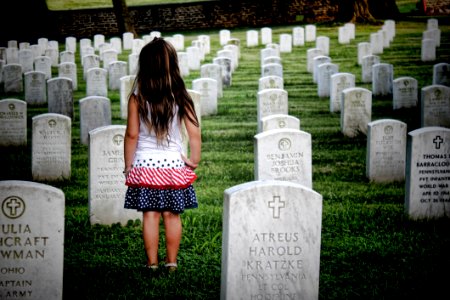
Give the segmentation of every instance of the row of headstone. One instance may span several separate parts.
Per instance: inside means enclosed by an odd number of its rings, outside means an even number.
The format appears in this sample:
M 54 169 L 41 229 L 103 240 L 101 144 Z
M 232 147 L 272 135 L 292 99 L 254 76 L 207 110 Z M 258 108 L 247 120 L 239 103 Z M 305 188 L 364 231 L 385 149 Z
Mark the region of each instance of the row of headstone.
M 32 118 L 32 158 L 31 167 L 33 180 L 40 181 L 57 181 L 71 178 L 71 143 L 72 139 L 71 132 L 71 120 L 68 116 L 57 113 L 47 113 L 36 116 Z M 0 146 L 4 147 L 15 146 L 23 146 L 27 145 L 27 102 L 17 99 L 4 99 L 0 101 Z
M 401 77 L 394 80 L 392 65 L 380 62 L 380 57 L 372 54 L 362 56 L 363 54 L 372 53 L 372 49 L 368 47 L 368 43 L 360 43 L 358 49 L 358 61 L 361 57 L 362 71 L 362 82 L 372 82 L 372 96 L 384 97 L 393 96 L 393 109 L 417 106 L 419 96 L 416 79 L 409 77 Z M 347 73 L 340 73 L 337 65 L 332 64 L 329 56 L 324 55 L 327 51 L 327 40 L 323 39 L 321 47 L 316 42 L 316 48 L 307 49 L 307 71 L 313 73 L 313 80 L 317 85 L 319 97 L 330 97 L 330 112 L 341 112 L 343 104 L 341 102 L 343 96 L 342 91 L 346 88 L 355 87 L 355 75 Z M 427 110 L 436 112 L 442 110 L 439 117 L 432 117 L 428 118 L 432 123 L 423 122 L 423 126 L 447 126 L 448 118 L 444 117 L 448 110 L 446 105 L 446 101 L 440 99 L 446 99 L 446 91 L 435 92 L 434 94 L 439 96 L 431 96 L 433 92 L 427 92 L 428 87 L 424 87 L 422 91 L 424 107 L 431 107 Z M 443 82 L 447 82 L 448 64 L 444 63 L 440 63 L 435 65 L 433 69 L 433 81 Z M 384 35 L 390 41 L 395 35 L 395 23 L 388 19 L 383 27 Z M 343 129 L 343 133 L 348 133 L 353 132 L 352 137 L 359 131 Z M 425 108 L 422 112 L 422 118 L 429 114 Z M 345 127 L 345 116 L 341 120 L 341 124 Z M 439 97 L 439 101 L 430 100 L 434 97 Z M 355 127 L 365 127 L 364 123 Z M 365 130 L 358 130 L 365 133 Z M 431 90 L 436 90 L 434 86 Z
M 0 47 L 0 59 L 4 59 L 6 64 L 22 64 L 24 71 L 30 71 L 26 68 L 32 67 L 33 60 L 38 57 L 45 56 L 50 58 L 52 66 L 57 66 L 59 58 L 59 45 L 58 41 L 52 40 L 50 41 L 46 38 L 39 38 L 36 44 L 31 44 L 28 42 L 23 42 L 19 43 L 15 40 L 9 40 L 7 43 L 7 47 Z
M 411 219 L 434 219 L 450 216 L 450 163 L 450 129 L 437 126 L 431 126 L 423 127 L 407 133 L 407 125 L 399 120 L 383 119 L 368 123 L 368 130 L 366 160 L 366 176 L 371 182 L 384 183 L 396 181 L 400 182 L 405 181 L 405 212 Z
M 341 125 L 343 133 L 349 136 L 354 136 L 360 133 L 368 134 L 366 175 L 371 181 L 385 182 L 405 180 L 406 142 L 406 124 L 395 120 L 382 120 L 371 122 L 371 104 L 372 92 L 368 90 L 354 87 L 354 75 L 336 72 L 330 76 L 334 83 L 330 92 L 335 95 L 340 94 L 339 100 L 335 106 L 339 108 L 344 107 L 344 111 L 341 115 Z M 408 106 L 417 105 L 417 94 L 416 81 L 412 78 L 404 77 L 394 80 L 390 77 L 394 74 L 391 70 L 392 66 L 385 64 L 380 64 L 381 72 L 376 69 L 380 66 L 375 66 L 375 71 L 382 74 L 374 87 L 378 95 L 384 95 L 395 92 L 396 97 L 406 102 L 398 105 L 402 107 L 406 104 Z M 423 123 L 422 127 L 429 126 L 442 126 L 446 127 L 449 120 L 449 109 L 447 89 L 440 87 L 424 87 L 421 92 L 424 106 L 429 108 L 423 110 L 422 117 L 436 123 Z M 446 68 L 447 64 L 440 64 L 434 66 L 434 73 L 440 73 L 440 78 L 446 78 L 442 74 L 441 68 Z M 327 63 L 313 65 L 313 67 L 326 66 Z M 255 163 L 256 169 L 265 164 Z M 387 70 L 382 70 L 385 65 Z M 271 84 L 275 84 L 273 78 Z M 257 149 L 258 142 L 254 147 Z
M 258 81 L 259 88 L 257 94 L 257 133 L 254 137 L 255 163 L 254 175 L 256 180 L 278 180 L 294 182 L 312 189 L 312 167 L 311 134 L 300 130 L 300 120 L 288 114 L 288 93 L 283 87 L 283 70 L 278 44 L 271 43 L 259 52 L 262 63 L 262 71 L 261 76 Z M 279 58 L 268 63 L 266 58 Z
M 200 77 L 192 81 L 192 90 L 199 93 L 200 97 L 200 104 L 199 106 L 200 116 L 208 116 L 217 114 L 218 108 L 218 101 L 223 95 L 223 90 L 231 86 L 232 82 L 232 75 L 239 66 L 240 50 L 240 39 L 232 38 L 229 30 L 221 30 L 219 34 L 221 39 L 227 42 L 217 51 L 216 55 L 210 63 L 201 64 L 199 68 L 200 72 Z M 210 48 L 208 39 L 207 47 Z
M 435 61 L 437 57 L 436 56 L 436 51 L 439 46 L 440 48 L 441 35 L 441 31 L 438 24 L 438 19 L 434 18 L 427 19 L 426 29 L 422 33 L 421 56 L 421 60 L 424 62 Z
M 83 77 L 86 81 L 87 71 L 91 68 L 102 68 L 106 70 L 106 78 L 101 80 L 101 92 L 95 96 L 106 96 L 103 85 L 106 85 L 106 90 L 120 90 L 120 77 L 130 74 L 135 74 L 138 54 L 143 45 L 151 39 L 134 39 L 131 42 L 137 44 L 131 48 L 133 51 L 129 56 L 129 62 L 118 61 L 118 54 L 122 53 L 122 49 L 129 49 L 125 44 L 129 44 L 131 33 L 124 33 L 123 44 L 121 39 L 116 37 L 111 38 L 109 42 L 105 42 L 105 37 L 100 34 L 96 34 L 93 41 L 86 38 L 80 40 L 80 57 L 83 70 Z M 50 47 L 46 45 L 53 44 L 44 38 L 39 39 L 38 41 L 53 51 L 57 54 L 56 60 L 38 51 L 38 55 L 24 55 L 27 59 L 21 59 L 21 52 L 28 53 L 32 52 L 29 48 L 17 49 L 17 41 L 9 41 L 9 48 L 0 48 L 0 71 L 4 65 L 14 64 L 20 64 L 22 74 L 32 71 L 37 71 L 44 72 L 47 80 L 52 77 L 52 67 L 58 67 L 58 76 L 72 79 L 73 83 L 73 90 L 78 90 L 77 73 L 77 68 L 75 61 L 76 44 L 77 40 L 73 37 L 66 37 L 65 51 L 58 52 L 57 44 Z M 10 93 L 20 93 L 24 91 L 17 73 L 13 81 L 9 80 L 5 87 L 5 92 Z M 178 34 L 168 38 L 179 48 L 184 48 L 184 37 Z M 12 59 L 13 55 L 18 51 L 18 59 Z M 161 36 L 152 31 L 150 37 L 157 36 Z M 10 59 L 6 60 L 7 53 L 13 53 L 9 55 Z M 16 65 L 14 70 L 20 71 Z M 11 69 L 13 68 L 7 67 L 7 73 Z M 8 84 L 12 81 L 15 84 Z M 94 96 L 88 93 L 87 96 Z
M 291 33 L 284 33 L 280 34 L 278 44 L 280 47 L 281 52 L 290 53 L 293 46 L 304 46 L 306 42 L 314 42 L 319 37 L 316 37 L 316 25 L 312 24 L 307 24 L 304 26 L 294 26 Z M 250 48 L 262 45 L 266 46 L 275 42 L 273 38 L 272 28 L 268 27 L 262 27 L 259 31 L 254 29 L 246 31 L 246 46 Z M 342 27 L 346 27 L 342 34 L 344 34 L 350 38 L 354 38 L 354 24 L 347 23 Z M 220 41 L 221 45 L 225 45 L 227 40 L 230 36 L 230 30 L 221 30 L 220 35 Z
M 128 74 L 127 63 L 122 61 L 111 61 L 107 69 L 98 67 L 98 60 L 92 55 L 86 57 L 85 67 L 83 72 L 87 87 L 86 92 L 88 96 L 106 96 L 109 90 L 115 91 L 120 89 L 120 78 Z M 37 88 L 44 89 L 47 80 L 53 79 L 51 66 L 47 57 L 37 57 L 34 69 L 23 73 L 23 67 L 19 64 L 7 64 L 2 66 L 2 80 L 4 84 L 4 93 L 21 93 L 26 91 L 27 85 L 31 80 L 33 84 L 33 88 Z M 77 67 L 75 63 L 69 62 L 65 62 L 58 65 L 58 72 L 57 76 L 61 78 L 69 78 L 72 82 L 72 88 L 74 91 L 78 90 L 78 86 Z M 45 95 L 40 100 L 45 102 Z M 45 74 L 42 80 L 40 73 Z
M 282 180 L 265 180 L 246 183 L 227 189 L 224 196 L 222 255 L 221 297 L 225 299 L 245 295 L 249 297 L 267 297 L 271 295 L 287 295 L 294 298 L 317 298 L 319 277 L 322 203 L 322 196 L 302 185 Z M 3 275 L 10 280 L 21 280 L 30 283 L 25 290 L 12 285 L 2 286 L 2 294 L 26 293 L 38 297 L 44 296 L 49 299 L 61 299 L 64 228 L 64 194 L 58 189 L 38 183 L 17 181 L 2 181 L 0 185 L 0 198 L 2 202 L 3 226 L 4 241 L 26 239 L 29 234 L 34 233 L 34 250 L 16 248 L 7 250 L 16 252 L 2 260 L 2 269 L 6 270 Z M 450 130 L 436 127 L 430 127 L 411 132 L 408 147 L 410 155 L 408 165 L 410 173 L 405 200 L 405 211 L 413 218 L 434 218 L 449 216 L 448 204 L 450 192 L 448 184 L 449 158 L 445 155 L 449 152 Z M 93 185 L 102 191 L 92 191 L 90 214 L 94 223 L 103 218 L 108 219 L 115 211 L 102 215 L 104 211 L 113 207 L 115 202 L 100 196 L 111 191 L 114 197 L 117 193 L 116 179 L 104 170 L 114 170 L 120 175 L 120 163 L 124 130 L 124 126 L 108 126 L 92 132 L 92 149 L 100 149 L 90 155 L 90 162 L 100 159 L 91 175 Z M 42 212 L 37 219 L 34 212 L 52 211 L 51 217 Z M 41 270 L 48 270 L 44 277 Z M 247 217 L 256 214 L 258 218 Z M 242 226 L 249 229 L 243 232 Z M 37 268 L 40 272 L 31 272 Z M 287 261 L 280 265 L 280 260 Z M 134 218 L 128 215 L 125 219 Z M 28 258 L 22 260 L 17 257 Z M 253 213 L 249 214 L 250 207 Z
M 222 267 L 221 298 L 232 298 L 243 295 L 255 298 L 282 297 L 318 299 L 318 291 L 320 256 L 320 244 L 322 197 L 308 187 L 281 179 L 276 181 L 268 180 L 259 180 L 234 187 L 225 191 L 224 221 Z M 118 208 L 103 215 L 108 205 L 113 208 L 115 203 L 108 203 L 101 195 L 111 192 L 113 197 L 121 193 L 116 190 L 121 168 L 123 156 L 123 138 L 124 128 L 115 128 L 108 126 L 91 132 L 92 149 L 99 149 L 99 153 L 90 153 L 90 214 L 92 223 L 105 223 L 134 218 L 135 216 L 122 217 L 116 214 L 124 208 Z M 446 176 L 438 177 L 422 178 L 445 190 L 436 196 L 435 191 L 421 191 L 424 199 L 420 199 L 420 203 L 431 202 L 418 208 L 414 207 L 415 203 L 405 202 L 415 211 L 438 212 L 438 216 L 443 215 L 440 209 L 448 200 L 448 188 L 445 184 Z M 278 141 L 279 153 L 268 154 L 268 160 L 285 157 L 286 161 L 281 161 L 275 165 L 285 166 L 290 165 L 296 166 L 295 158 L 302 156 L 288 151 L 297 137 L 297 132 L 290 136 L 288 130 L 280 139 L 271 132 L 272 140 Z M 418 172 L 429 173 L 428 166 L 443 166 L 442 169 L 433 170 L 432 174 L 447 173 L 449 162 L 440 152 L 418 156 L 427 160 L 437 159 L 438 161 L 424 162 L 425 168 Z M 439 134 L 431 137 L 435 148 L 439 149 L 443 143 L 448 145 L 448 132 L 444 131 L 441 135 L 446 135 L 444 139 Z M 9 201 L 4 205 L 9 209 L 20 207 L 16 201 L 19 197 L 1 197 Z M 244 227 L 252 229 L 244 233 L 235 226 L 240 223 L 233 221 L 244 219 Z M 242 215 L 248 216 L 249 207 L 258 212 L 258 218 L 242 218 Z M 102 161 L 91 168 L 91 158 L 93 162 Z M 284 266 L 279 264 L 279 260 L 286 260 Z M 35 198 L 41 195 L 34 190 Z M 113 174 L 107 173 L 105 165 Z M 435 195 L 428 199 L 426 195 Z M 235 257 L 241 258 L 236 262 Z M 277 129 L 268 131 L 281 131 Z M 105 149 L 100 149 L 104 144 Z
M 321 252 L 317 248 L 308 259 L 302 260 L 303 265 L 316 266 L 309 271 L 289 278 L 276 276 L 280 269 L 272 262 L 285 253 L 290 246 L 296 247 L 289 243 L 284 233 L 289 232 L 292 224 L 302 228 L 293 218 L 285 223 L 274 221 L 282 218 L 289 219 L 288 214 L 283 216 L 284 208 L 288 207 L 289 198 L 280 196 L 279 186 L 292 185 L 291 178 L 274 178 L 271 168 L 277 170 L 297 167 L 301 156 L 299 152 L 293 153 L 289 151 L 298 138 L 296 130 L 271 129 L 255 136 L 255 181 L 233 187 L 225 191 L 223 219 L 224 227 L 222 245 L 223 253 L 222 258 L 221 299 L 230 299 L 244 296 L 248 298 L 263 299 L 276 297 L 317 299 L 317 286 L 311 275 L 317 270 L 317 256 Z M 376 181 L 405 180 L 406 152 L 405 142 L 406 134 L 406 124 L 395 120 L 382 120 L 370 123 L 371 91 L 359 88 L 344 88 L 343 94 L 348 94 L 348 102 L 352 103 L 347 110 L 343 101 L 343 111 L 362 112 L 361 120 L 354 125 L 350 117 L 346 121 L 352 124 L 357 131 L 368 131 L 367 176 Z M 450 168 L 448 148 L 437 154 L 425 155 L 419 154 L 420 159 L 439 160 L 435 163 L 425 163 L 426 166 L 443 166 L 438 170 L 422 170 L 421 173 L 436 174 L 444 174 L 444 176 L 425 178 L 423 174 L 421 180 L 434 182 L 430 187 L 439 187 L 431 191 L 427 190 L 416 193 L 411 200 L 408 192 L 405 201 L 405 211 L 413 218 L 432 218 L 450 215 L 450 210 L 445 206 L 450 200 L 450 193 L 448 184 Z M 248 216 L 249 207 L 258 212 L 258 221 L 241 216 Z M 443 140 L 434 132 L 433 140 L 434 148 L 438 149 Z M 258 179 L 256 170 L 265 168 L 267 177 L 262 181 Z M 242 220 L 239 227 L 251 228 L 244 233 L 236 227 L 237 219 Z M 306 213 L 310 214 L 320 206 L 311 204 Z M 420 177 L 407 171 L 408 180 Z M 302 195 L 301 189 L 306 189 L 304 185 L 298 185 L 297 194 Z M 307 243 L 302 249 L 311 249 L 312 243 Z M 421 163 L 412 162 L 412 166 L 420 166 Z M 294 250 L 289 258 L 296 258 Z M 270 246 L 272 256 L 267 255 Z M 412 145 L 409 150 L 419 148 Z M 290 271 L 295 272 L 295 264 Z M 302 276 L 305 281 L 298 281 Z M 276 80 L 272 80 L 272 84 L 276 84 Z M 309 241 L 316 244 L 314 239 Z M 236 262 L 235 257 L 241 258 Z M 262 263 L 267 267 L 261 268 Z M 257 157 L 263 158 L 260 162 Z M 310 199 L 315 198 L 309 194 Z
M 261 76 L 258 81 L 257 112 L 258 133 L 254 137 L 255 180 L 226 189 L 224 196 L 222 252 L 221 299 L 236 299 L 240 298 L 257 299 L 318 299 L 318 286 L 319 280 L 322 201 L 322 196 L 312 190 L 311 141 L 310 134 L 300 130 L 300 121 L 296 118 L 288 115 L 288 98 L 287 91 L 283 89 L 283 76 L 279 44 L 267 43 L 265 48 L 261 50 Z M 242 219 L 251 210 L 258 216 Z M 242 226 L 249 230 L 241 231 Z

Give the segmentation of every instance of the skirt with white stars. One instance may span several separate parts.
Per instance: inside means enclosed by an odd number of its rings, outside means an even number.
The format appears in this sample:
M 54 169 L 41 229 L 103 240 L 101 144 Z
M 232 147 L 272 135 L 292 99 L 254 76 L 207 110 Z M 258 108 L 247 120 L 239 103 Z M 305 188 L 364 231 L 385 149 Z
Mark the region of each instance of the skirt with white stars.
M 136 153 L 132 167 L 126 179 L 127 191 L 126 191 L 124 208 L 129 209 L 135 209 L 139 211 L 170 211 L 174 213 L 183 213 L 185 209 L 197 208 L 198 204 L 195 191 L 192 183 L 197 179 L 197 175 L 191 169 L 186 166 L 179 153 L 166 151 L 141 151 Z

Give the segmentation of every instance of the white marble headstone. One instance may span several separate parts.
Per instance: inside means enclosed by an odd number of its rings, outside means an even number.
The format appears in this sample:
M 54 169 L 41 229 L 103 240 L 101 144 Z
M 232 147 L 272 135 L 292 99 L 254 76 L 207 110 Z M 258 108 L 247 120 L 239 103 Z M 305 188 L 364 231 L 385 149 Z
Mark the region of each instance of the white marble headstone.
M 274 114 L 288 114 L 288 93 L 285 89 L 271 88 L 261 90 L 257 94 L 257 114 L 258 132 L 261 132 L 260 123 L 262 118 Z
M 384 97 L 392 95 L 393 85 L 394 72 L 394 68 L 392 64 L 384 63 L 379 63 L 372 66 L 372 90 L 373 96 L 379 96 Z
M 421 108 L 420 112 L 421 118 L 421 127 L 434 126 L 440 126 L 450 128 L 450 87 L 443 85 L 428 85 L 430 86 L 423 87 L 421 91 Z
M 261 77 L 270 76 L 277 76 L 283 78 L 283 66 L 279 63 L 268 63 L 261 66 Z
M 123 157 L 125 125 L 110 125 L 97 128 L 89 132 L 89 182 L 88 189 L 89 213 L 91 225 L 97 224 L 108 225 L 119 223 L 123 225 L 127 224 L 129 220 L 142 220 L 142 213 L 134 210 L 124 208 L 125 195 L 127 187 L 125 184 L 125 179 L 122 172 L 124 169 L 124 161 Z
M 27 103 L 22 100 L 10 98 L 0 100 L 0 146 L 23 146 L 27 145 Z
M 86 80 L 87 78 L 87 71 L 92 68 L 99 68 L 100 66 L 100 59 L 99 55 L 93 54 L 88 54 L 82 57 L 83 75 L 83 79 Z
M 426 62 L 431 62 L 436 60 L 436 44 L 435 40 L 431 39 L 424 39 L 422 40 L 421 49 L 421 61 Z
M 123 44 L 122 46 L 123 50 L 131 50 L 132 48 L 132 42 L 134 38 L 134 34 L 131 32 L 125 32 L 122 34 L 122 38 Z
M 283 53 L 291 53 L 292 51 L 292 36 L 293 35 L 284 33 L 279 35 L 281 36 L 279 37 L 280 41 L 280 52 Z
M 367 55 L 362 58 L 361 70 L 362 72 L 362 82 L 365 83 L 372 83 L 373 79 L 373 65 L 380 63 L 380 57 L 376 55 Z
M 219 38 L 220 44 L 221 46 L 226 45 L 228 41 L 231 37 L 231 33 L 230 30 L 226 29 L 223 29 L 219 31 Z
M 200 78 L 192 80 L 192 89 L 199 92 L 201 96 L 201 116 L 208 116 L 216 114 L 218 109 L 217 94 L 217 83 L 215 79 L 209 78 Z
M 75 63 L 69 62 L 63 62 L 58 65 L 58 77 L 64 77 L 70 79 L 72 82 L 72 87 L 75 92 L 78 88 L 78 81 L 77 66 Z
M 95 49 L 99 51 L 100 45 L 105 43 L 105 36 L 102 34 L 95 34 L 93 38 L 94 40 L 94 44 L 93 44 Z
M 376 55 L 384 53 L 383 52 L 383 34 L 379 31 L 370 34 L 370 42 L 372 54 Z
M 432 84 L 435 85 L 442 85 L 449 86 L 450 88 L 450 63 L 438 63 L 433 66 L 433 80 Z
M 450 87 L 442 85 L 432 85 L 421 88 L 421 127 L 434 126 L 438 126 L 450 128 Z
M 322 64 L 327 63 L 331 63 L 332 61 L 332 59 L 328 56 L 323 55 L 319 55 L 319 56 L 314 57 L 313 62 L 313 82 L 316 83 L 318 82 L 318 67 Z
M 416 107 L 418 103 L 418 82 L 415 78 L 404 76 L 405 77 L 400 77 L 393 80 L 393 109 Z
M 47 85 L 45 77 L 45 73 L 37 71 L 31 71 L 24 74 L 24 98 L 27 103 L 31 105 L 35 105 L 45 104 L 47 101 Z
M 94 67 L 87 70 L 86 77 L 86 96 L 99 96 L 108 97 L 108 85 L 107 83 L 108 71 L 102 68 Z
M 302 299 L 317 300 L 319 296 L 320 253 L 322 218 L 322 196 L 313 190 L 302 185 L 290 182 L 266 180 L 249 182 L 235 186 L 225 190 L 224 195 L 222 246 L 221 287 L 221 299 Z
M 121 78 L 128 75 L 128 66 L 127 62 L 121 61 L 112 61 L 108 66 L 108 86 L 109 90 L 114 91 L 119 91 L 120 89 L 120 78 Z
M 284 89 L 284 81 L 282 77 L 274 75 L 270 75 L 266 76 L 259 78 L 258 83 L 258 91 L 262 91 L 260 90 L 271 88 Z
M 5 93 L 22 93 L 24 89 L 23 82 L 23 76 L 22 67 L 20 64 L 16 63 L 11 63 L 13 64 L 8 64 L 4 65 L 2 69 L 3 89 Z
M 344 89 L 355 87 L 355 75 L 350 73 L 340 72 L 333 74 L 330 78 L 330 112 L 341 112 L 341 94 Z
M 224 57 L 216 57 L 213 59 L 213 63 L 219 64 L 221 66 L 222 72 L 222 81 L 223 87 L 230 87 L 232 83 L 232 76 L 231 65 L 232 63 L 230 58 Z
M 371 123 L 372 111 L 372 92 L 367 89 L 359 87 L 350 88 L 344 89 L 341 94 L 341 109 L 340 120 L 341 132 L 348 137 L 354 137 L 361 133 L 365 135 L 367 134 L 367 126 L 370 121 Z
M 372 52 L 370 43 L 366 42 L 362 42 L 358 43 L 358 52 L 357 56 L 358 60 L 358 65 L 362 65 L 362 61 L 363 57 L 368 55 L 372 55 Z
M 266 180 L 270 179 L 277 180 L 289 181 L 301 184 L 312 189 L 312 159 L 311 134 L 301 130 L 288 128 L 270 130 L 259 133 L 254 137 L 255 161 L 255 180 Z
M 111 125 L 112 121 L 111 103 L 110 99 L 105 97 L 99 96 L 88 96 L 79 100 L 80 128 L 80 142 L 85 145 L 88 145 L 89 132 L 94 129 L 100 127 Z
M 222 75 L 222 71 L 221 66 L 215 63 L 206 63 L 208 64 L 203 64 L 200 69 L 200 76 L 204 78 L 211 78 L 216 80 L 217 84 L 217 97 L 220 98 L 223 96 L 223 88 Z
M 72 122 L 68 116 L 55 113 L 46 113 L 37 115 L 32 118 L 32 176 L 34 181 L 58 181 L 70 179 L 71 175 L 71 150 L 72 132 L 71 128 Z
M 304 27 L 298 26 L 297 26 L 292 29 L 293 42 L 293 46 L 304 46 L 305 44 L 305 34 Z
M 366 160 L 366 176 L 370 181 L 388 183 L 386 182 L 403 181 L 405 178 L 407 129 L 407 124 L 398 120 L 390 119 L 381 119 L 376 121 L 370 122 L 368 124 Z
M 186 48 L 186 52 L 188 57 L 188 64 L 189 70 L 200 70 L 201 62 L 200 52 L 200 48 L 195 46 L 190 46 Z
M 247 47 L 254 47 L 259 45 L 259 32 L 256 30 L 248 30 L 246 33 L 246 37 Z
M 288 128 L 300 130 L 300 121 L 301 120 L 296 117 L 285 114 L 274 114 L 262 118 L 261 121 L 261 125 L 260 127 L 263 132 L 266 131 L 274 129 L 281 129 Z
M 312 42 L 316 40 L 316 25 L 312 24 L 309 24 L 305 25 L 305 41 L 308 42 Z
M 321 97 L 330 97 L 331 85 L 331 76 L 339 72 L 339 67 L 337 64 L 331 63 L 324 63 L 318 66 L 317 82 L 317 86 L 318 96 Z
M 312 48 L 307 50 L 307 70 L 309 73 L 313 73 L 314 69 L 314 58 L 319 57 L 317 56 L 322 56 L 323 54 L 322 50 L 317 48 Z
M 65 77 L 57 77 L 47 80 L 47 90 L 48 112 L 53 113 L 62 114 L 67 116 L 73 119 L 74 115 L 74 108 L 73 85 L 72 80 Z
M 30 49 L 20 49 L 18 53 L 19 64 L 21 64 L 22 68 L 22 72 L 24 73 L 35 70 L 34 69 L 34 58 L 33 51 Z
M 261 44 L 265 45 L 271 43 L 272 43 L 272 29 L 268 27 L 264 27 L 260 29 L 261 35 Z
M 73 36 L 67 36 L 65 39 L 65 50 L 74 53 L 77 51 L 77 38 Z
M 121 78 L 120 79 L 120 110 L 121 118 L 125 120 L 127 119 L 128 111 L 128 102 L 131 90 L 132 90 L 133 85 L 136 75 L 128 75 Z
M 408 137 L 405 194 L 405 211 L 412 219 L 430 219 L 446 217 L 450 217 L 450 181 L 449 177 L 450 171 L 450 129 L 441 127 L 430 126 L 422 128 L 409 132 Z
M 316 48 L 320 49 L 322 51 L 322 55 L 327 56 L 329 55 L 330 42 L 330 38 L 327 36 L 318 36 L 316 39 L 315 44 L 316 42 Z
M 46 79 L 50 79 L 52 76 L 52 71 L 51 69 L 52 65 L 51 58 L 47 56 L 39 56 L 34 58 L 34 70 L 36 71 L 40 71 L 46 74 Z
M 8 180 L 0 182 L 0 193 L 1 209 L 0 225 L 2 229 L 0 234 L 2 258 L 0 262 L 1 278 L 0 294 L 2 299 L 35 299 L 58 300 L 63 299 L 63 280 L 65 220 L 65 195 L 60 189 L 44 184 L 29 181 Z

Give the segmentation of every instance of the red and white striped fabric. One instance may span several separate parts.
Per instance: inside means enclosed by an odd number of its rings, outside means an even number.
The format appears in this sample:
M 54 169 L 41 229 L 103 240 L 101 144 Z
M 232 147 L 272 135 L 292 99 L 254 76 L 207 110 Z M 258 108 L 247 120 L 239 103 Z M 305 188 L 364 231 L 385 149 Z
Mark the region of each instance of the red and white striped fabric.
M 144 187 L 162 189 L 170 188 L 173 189 L 179 189 L 186 188 L 196 180 L 197 176 L 192 170 L 186 167 L 176 168 L 164 168 L 134 167 L 131 170 L 126 180 L 126 185 L 133 187 Z
M 168 151 L 138 151 L 135 156 L 132 167 L 126 179 L 126 185 L 132 187 L 143 187 L 160 189 L 164 189 L 168 188 L 173 189 L 181 189 L 186 188 L 190 185 L 197 179 L 197 175 L 190 168 L 186 167 L 181 157 L 180 153 Z

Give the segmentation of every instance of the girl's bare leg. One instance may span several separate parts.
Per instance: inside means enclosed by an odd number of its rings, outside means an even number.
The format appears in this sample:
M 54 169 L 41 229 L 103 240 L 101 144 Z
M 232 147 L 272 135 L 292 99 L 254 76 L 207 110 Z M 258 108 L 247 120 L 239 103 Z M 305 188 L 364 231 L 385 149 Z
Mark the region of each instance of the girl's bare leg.
M 147 266 L 154 265 L 158 265 L 158 257 L 159 235 L 159 225 L 161 214 L 160 212 L 149 211 L 143 213 L 143 235 L 144 245 L 147 256 Z
M 181 240 L 182 232 L 182 226 L 181 219 L 180 215 L 170 212 L 163 212 L 163 217 L 165 229 L 166 241 L 166 263 L 177 263 L 177 257 Z

